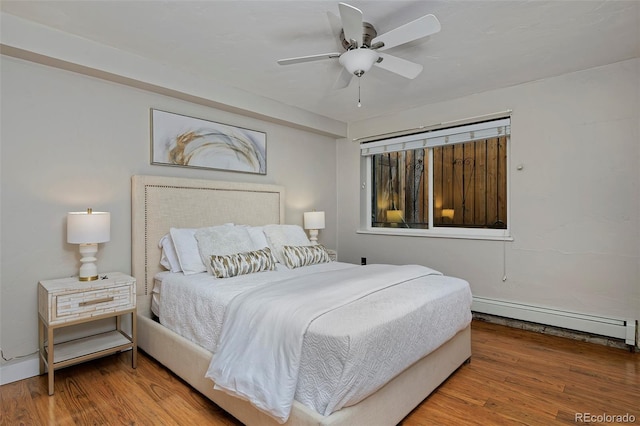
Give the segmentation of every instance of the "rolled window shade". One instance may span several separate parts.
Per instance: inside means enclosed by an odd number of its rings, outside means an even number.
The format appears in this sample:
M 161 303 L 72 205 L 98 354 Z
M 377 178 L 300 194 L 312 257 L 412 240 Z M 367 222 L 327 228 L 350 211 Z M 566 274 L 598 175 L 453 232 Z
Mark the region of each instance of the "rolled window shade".
M 501 119 L 436 130 L 372 142 L 361 143 L 361 156 L 367 156 L 389 152 L 395 152 L 448 145 L 464 143 L 476 140 L 488 139 L 508 135 L 510 135 L 510 118 L 503 118 Z

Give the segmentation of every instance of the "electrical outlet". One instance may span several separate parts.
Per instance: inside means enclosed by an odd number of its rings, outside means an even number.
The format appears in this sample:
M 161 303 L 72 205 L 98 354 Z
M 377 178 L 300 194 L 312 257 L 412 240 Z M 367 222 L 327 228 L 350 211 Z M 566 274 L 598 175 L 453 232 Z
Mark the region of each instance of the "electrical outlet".
M 366 257 L 361 257 L 361 265 L 365 265 L 367 264 L 367 260 Z

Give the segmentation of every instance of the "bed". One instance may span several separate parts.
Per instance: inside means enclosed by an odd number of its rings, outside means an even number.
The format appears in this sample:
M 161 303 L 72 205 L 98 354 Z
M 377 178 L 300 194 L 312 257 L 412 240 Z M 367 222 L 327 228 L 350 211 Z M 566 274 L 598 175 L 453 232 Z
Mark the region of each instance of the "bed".
M 213 381 L 205 376 L 212 362 L 213 353 L 204 347 L 162 325 L 154 319 L 151 307 L 155 280 L 161 271 L 158 243 L 171 227 L 186 228 L 197 228 L 228 223 L 234 223 L 255 226 L 284 223 L 284 188 L 276 185 L 240 183 L 150 176 L 133 176 L 132 181 L 132 270 L 137 282 L 138 306 L 138 346 L 244 424 L 253 425 L 276 425 L 277 421 L 245 400 L 213 388 Z M 285 425 L 349 425 L 353 424 L 394 425 L 402 419 L 471 356 L 470 341 L 470 329 L 468 325 L 439 347 L 408 367 L 370 395 L 353 405 L 349 404 L 327 415 L 322 415 L 295 399 Z

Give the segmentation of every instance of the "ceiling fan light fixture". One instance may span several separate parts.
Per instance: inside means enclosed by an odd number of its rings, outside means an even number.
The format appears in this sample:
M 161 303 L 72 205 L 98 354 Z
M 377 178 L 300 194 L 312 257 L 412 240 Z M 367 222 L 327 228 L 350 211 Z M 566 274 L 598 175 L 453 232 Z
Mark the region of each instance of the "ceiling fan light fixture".
M 365 48 L 359 48 L 350 50 L 342 54 L 339 59 L 339 63 L 347 69 L 351 73 L 359 77 L 370 70 L 373 65 L 378 59 L 379 55 L 375 51 Z

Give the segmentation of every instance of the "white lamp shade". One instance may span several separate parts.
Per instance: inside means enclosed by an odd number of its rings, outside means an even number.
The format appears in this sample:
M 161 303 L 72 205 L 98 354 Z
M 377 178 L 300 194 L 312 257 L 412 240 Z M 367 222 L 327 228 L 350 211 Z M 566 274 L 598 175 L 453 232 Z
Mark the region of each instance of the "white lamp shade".
M 368 72 L 376 61 L 378 60 L 379 56 L 374 50 L 363 48 L 350 50 L 342 54 L 339 58 L 339 63 L 345 67 L 350 73 L 355 74 L 359 76 L 359 74 Z
M 314 229 L 316 230 L 325 228 L 325 215 L 324 211 L 315 211 L 311 212 L 304 212 L 304 229 Z
M 110 212 L 95 212 L 87 211 L 85 212 L 69 212 L 67 215 L 67 242 L 75 244 L 104 243 L 110 240 Z

